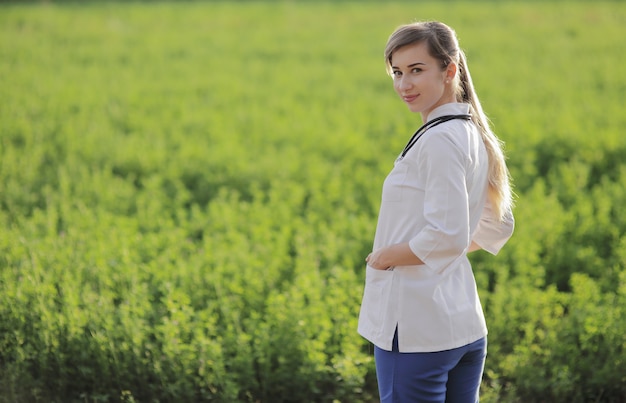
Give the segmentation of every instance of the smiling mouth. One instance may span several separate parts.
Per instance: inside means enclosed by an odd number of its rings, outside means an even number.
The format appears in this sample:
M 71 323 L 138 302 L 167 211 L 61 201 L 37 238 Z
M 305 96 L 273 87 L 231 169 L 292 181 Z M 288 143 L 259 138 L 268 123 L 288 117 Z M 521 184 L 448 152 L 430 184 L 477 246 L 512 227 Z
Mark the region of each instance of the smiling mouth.
M 418 95 L 404 95 L 402 97 L 405 102 L 410 103 L 417 99 Z

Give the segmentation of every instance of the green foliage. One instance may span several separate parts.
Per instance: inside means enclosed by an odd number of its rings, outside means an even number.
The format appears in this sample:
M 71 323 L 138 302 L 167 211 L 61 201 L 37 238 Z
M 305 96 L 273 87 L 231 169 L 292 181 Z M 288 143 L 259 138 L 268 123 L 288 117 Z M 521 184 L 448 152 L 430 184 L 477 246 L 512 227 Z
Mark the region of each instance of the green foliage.
M 620 402 L 626 394 L 626 364 L 624 360 L 626 321 L 623 316 L 624 296 L 623 292 L 626 276 L 622 275 L 621 292 L 617 294 L 602 293 L 598 286 L 584 274 L 572 274 L 572 293 L 558 293 L 552 289 L 544 293 L 533 292 L 532 299 L 523 298 L 526 303 L 531 302 L 529 317 L 525 318 L 521 333 L 521 339 L 514 347 L 514 353 L 509 355 L 501 364 L 500 376 L 516 379 L 514 386 L 521 401 L 568 401 L 572 402 L 603 401 Z M 523 301 L 517 295 L 509 299 Z M 514 309 L 509 305 L 509 312 Z
M 626 202 L 625 86 L 623 80 L 625 6 L 620 3 L 501 3 L 419 3 L 210 2 L 96 3 L 83 4 L 2 4 L 0 15 L 0 402 L 157 401 L 264 402 L 372 402 L 378 397 L 371 347 L 355 333 L 364 276 L 363 260 L 371 246 L 382 182 L 396 155 L 419 122 L 395 98 L 381 58 L 385 39 L 395 26 L 416 19 L 440 19 L 457 28 L 482 102 L 506 146 L 517 195 L 515 236 L 496 258 L 479 251 L 472 258 L 491 334 L 482 401 L 591 401 L 622 402 L 625 395 L 626 220 L 621 211 Z

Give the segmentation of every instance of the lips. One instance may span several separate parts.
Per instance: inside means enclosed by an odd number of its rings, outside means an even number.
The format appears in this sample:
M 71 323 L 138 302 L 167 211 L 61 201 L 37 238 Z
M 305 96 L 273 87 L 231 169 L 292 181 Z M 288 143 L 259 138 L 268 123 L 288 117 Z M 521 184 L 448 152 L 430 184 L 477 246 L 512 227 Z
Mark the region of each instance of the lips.
M 402 98 L 406 103 L 410 103 L 417 99 L 418 95 L 403 95 Z

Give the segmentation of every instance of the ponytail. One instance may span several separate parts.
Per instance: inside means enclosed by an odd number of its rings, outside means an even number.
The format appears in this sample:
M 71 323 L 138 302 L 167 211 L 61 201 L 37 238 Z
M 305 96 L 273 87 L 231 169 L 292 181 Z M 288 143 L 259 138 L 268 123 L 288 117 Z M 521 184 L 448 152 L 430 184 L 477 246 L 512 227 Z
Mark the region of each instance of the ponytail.
M 488 197 L 497 216 L 502 220 L 507 212 L 512 206 L 513 203 L 509 172 L 507 168 L 503 151 L 503 144 L 499 138 L 494 134 L 490 127 L 489 122 L 476 95 L 464 52 L 459 48 L 458 76 L 459 80 L 457 100 L 469 104 L 473 122 L 478 128 L 486 148 L 488 156 Z

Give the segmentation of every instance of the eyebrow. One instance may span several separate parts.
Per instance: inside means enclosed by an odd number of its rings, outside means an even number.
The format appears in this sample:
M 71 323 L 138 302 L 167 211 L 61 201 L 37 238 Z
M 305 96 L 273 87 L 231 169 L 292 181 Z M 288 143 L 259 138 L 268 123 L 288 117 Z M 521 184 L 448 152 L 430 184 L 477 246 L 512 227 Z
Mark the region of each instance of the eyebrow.
M 426 65 L 425 63 L 419 62 L 415 62 L 417 63 L 413 63 L 407 66 L 409 68 L 410 68 L 420 65 Z M 400 69 L 400 68 L 396 66 L 392 66 L 392 69 Z

